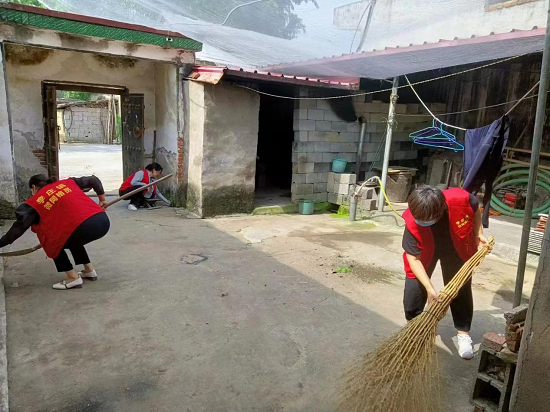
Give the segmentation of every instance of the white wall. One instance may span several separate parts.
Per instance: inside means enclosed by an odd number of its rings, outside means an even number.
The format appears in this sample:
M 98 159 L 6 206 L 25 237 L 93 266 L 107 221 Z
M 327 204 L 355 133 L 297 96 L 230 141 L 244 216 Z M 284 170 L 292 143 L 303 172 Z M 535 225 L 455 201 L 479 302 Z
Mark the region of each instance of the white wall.
M 200 83 L 189 82 L 189 117 L 190 121 L 189 134 L 189 140 L 186 146 L 188 153 L 187 178 L 188 182 L 187 195 L 187 208 L 202 216 L 202 176 L 203 154 L 203 144 L 205 120 L 205 104 L 204 85 Z
M 487 35 L 492 32 L 499 33 L 509 32 L 513 29 L 524 30 L 531 29 L 535 26 L 546 27 L 548 0 L 537 0 L 519 5 L 524 1 L 507 1 L 508 7 L 492 11 L 486 11 L 487 0 L 378 0 L 374 12 L 363 51 L 370 51 L 386 47 L 405 46 L 427 42 L 436 42 L 440 39 L 464 38 L 473 35 Z M 335 10 L 335 24 L 341 29 L 356 30 L 360 18 L 368 2 L 364 1 L 360 4 L 354 3 Z M 365 17 L 360 27 L 364 27 Z M 358 34 L 360 39 L 361 28 Z
M 111 57 L 103 57 L 95 54 L 7 45 L 7 63 L 8 95 L 11 114 L 13 142 L 19 192 L 21 199 L 28 195 L 25 182 L 33 174 L 46 172 L 32 152 L 44 148 L 44 135 L 42 121 L 42 107 L 41 84 L 42 80 L 81 82 L 102 85 L 124 86 L 132 93 L 143 93 L 145 100 L 145 127 L 144 142 L 146 162 L 152 157 L 154 130 L 159 129 L 163 146 L 177 152 L 177 126 L 171 108 L 176 106 L 175 93 L 170 87 L 174 80 L 170 73 L 176 71 L 175 66 L 166 62 L 167 69 L 161 68 L 162 64 L 150 61 Z M 162 95 L 157 100 L 156 91 L 157 84 L 161 87 Z M 160 113 L 160 123 L 156 121 L 156 111 Z M 157 72 L 160 73 L 160 80 L 156 81 Z M 174 103 L 168 105 L 171 98 Z
M 16 202 L 15 179 L 12 147 L 10 137 L 9 119 L 8 115 L 7 96 L 7 89 L 5 80 L 3 48 L 0 47 L 0 217 L 6 218 L 11 217 L 11 209 L 10 205 L 14 206 Z
M 177 67 L 174 65 L 160 63 L 155 64 L 156 120 L 156 159 L 163 167 L 166 174 L 171 173 L 176 174 L 178 166 L 178 107 L 177 96 L 178 86 L 177 82 L 178 76 Z M 169 180 L 175 189 L 176 179 L 174 178 Z

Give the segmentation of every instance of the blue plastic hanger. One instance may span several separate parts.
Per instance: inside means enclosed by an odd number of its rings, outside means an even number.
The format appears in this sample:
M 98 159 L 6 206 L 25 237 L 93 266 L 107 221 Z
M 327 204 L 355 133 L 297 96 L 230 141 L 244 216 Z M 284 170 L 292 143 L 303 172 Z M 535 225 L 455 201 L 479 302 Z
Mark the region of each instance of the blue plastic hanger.
M 433 121 L 433 125 L 415 132 L 410 133 L 409 137 L 412 138 L 414 143 L 427 146 L 452 150 L 456 152 L 464 150 L 464 146 L 460 143 L 456 141 L 456 136 L 442 129 L 442 124 L 434 119 Z

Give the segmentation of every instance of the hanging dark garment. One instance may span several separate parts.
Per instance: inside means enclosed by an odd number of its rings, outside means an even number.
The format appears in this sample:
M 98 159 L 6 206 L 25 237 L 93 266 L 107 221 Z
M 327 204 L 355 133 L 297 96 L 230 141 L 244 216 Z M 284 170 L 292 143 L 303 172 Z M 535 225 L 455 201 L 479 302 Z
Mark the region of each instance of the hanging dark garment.
M 503 153 L 508 140 L 510 127 L 509 117 L 505 116 L 487 126 L 475 129 L 467 130 L 465 139 L 464 160 L 464 176 L 463 188 L 469 192 L 476 194 L 485 182 L 485 191 L 483 201 L 483 206 L 484 210 L 482 219 L 483 227 L 487 228 L 489 224 L 489 213 L 493 184 L 503 164 Z

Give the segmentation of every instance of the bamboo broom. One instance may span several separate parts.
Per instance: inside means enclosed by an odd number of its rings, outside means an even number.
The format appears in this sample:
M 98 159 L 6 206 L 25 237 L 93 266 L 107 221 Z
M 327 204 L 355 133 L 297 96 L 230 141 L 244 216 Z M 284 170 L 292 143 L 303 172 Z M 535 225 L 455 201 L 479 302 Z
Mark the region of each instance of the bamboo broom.
M 470 280 L 475 269 L 479 266 L 494 244 L 494 237 L 488 238 L 488 244 L 482 248 L 462 266 L 459 271 L 440 293 L 438 301 L 429 306 L 428 310 L 412 320 L 400 331 L 394 335 L 374 351 L 368 354 L 343 377 L 344 382 L 339 410 L 347 412 L 435 412 L 440 410 L 441 406 L 438 381 L 437 360 L 435 356 L 435 339 L 439 322 L 445 315 L 452 301 L 457 295 L 460 289 Z

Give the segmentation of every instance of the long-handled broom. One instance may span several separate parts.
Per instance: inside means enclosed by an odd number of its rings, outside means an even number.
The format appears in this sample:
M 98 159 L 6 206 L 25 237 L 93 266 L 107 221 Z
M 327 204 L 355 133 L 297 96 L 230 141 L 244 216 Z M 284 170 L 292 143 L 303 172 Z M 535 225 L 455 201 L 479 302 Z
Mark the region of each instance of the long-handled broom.
M 146 185 L 142 186 L 115 199 L 107 203 L 107 204 L 102 207 L 106 209 L 116 203 L 144 190 L 161 182 L 173 176 L 169 174 L 165 176 Z M 26 255 L 42 248 L 41 244 L 34 246 L 35 247 L 14 251 L 0 252 L 0 257 L 8 257 L 21 256 Z
M 445 315 L 452 301 L 457 295 L 460 289 L 470 280 L 475 269 L 479 266 L 494 244 L 492 235 L 488 240 L 488 244 L 482 248 L 470 259 L 462 267 L 459 271 L 440 293 L 438 301 L 430 305 L 429 309 L 411 321 L 400 331 L 394 335 L 374 351 L 368 354 L 344 376 L 344 386 L 342 390 L 339 410 L 349 412 L 427 412 L 440 410 L 439 388 L 437 382 L 437 369 L 435 353 L 435 339 L 439 322 Z

